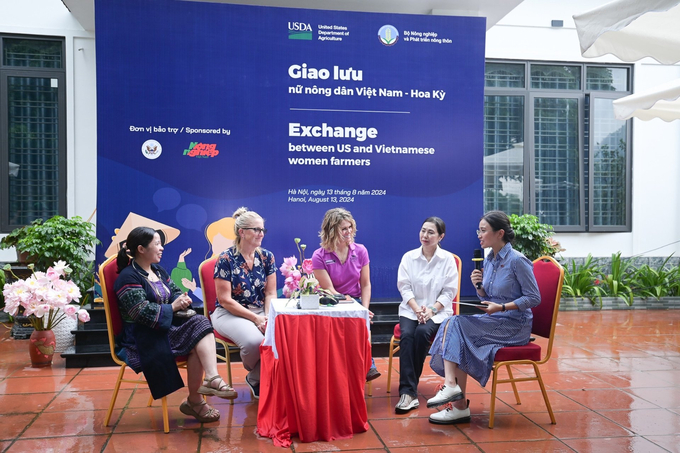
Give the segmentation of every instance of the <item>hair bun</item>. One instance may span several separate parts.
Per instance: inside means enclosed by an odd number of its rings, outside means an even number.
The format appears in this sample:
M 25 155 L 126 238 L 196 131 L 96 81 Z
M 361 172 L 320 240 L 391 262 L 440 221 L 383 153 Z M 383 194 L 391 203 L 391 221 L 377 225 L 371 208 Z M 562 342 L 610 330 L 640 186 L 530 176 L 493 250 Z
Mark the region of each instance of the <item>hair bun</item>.
M 240 207 L 233 213 L 232 218 L 235 219 L 236 219 L 245 213 L 249 211 L 247 207 Z

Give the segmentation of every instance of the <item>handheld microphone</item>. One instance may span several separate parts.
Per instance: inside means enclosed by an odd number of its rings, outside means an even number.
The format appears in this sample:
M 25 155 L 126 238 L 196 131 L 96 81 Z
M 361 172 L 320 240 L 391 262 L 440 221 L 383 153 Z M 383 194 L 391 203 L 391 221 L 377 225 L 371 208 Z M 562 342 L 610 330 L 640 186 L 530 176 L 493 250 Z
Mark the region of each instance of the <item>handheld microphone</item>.
M 482 270 L 483 266 L 483 253 L 481 249 L 475 249 L 473 253 L 473 257 L 472 261 L 474 262 L 475 268 L 477 270 Z M 483 283 L 479 282 L 475 285 L 477 289 L 481 289 Z

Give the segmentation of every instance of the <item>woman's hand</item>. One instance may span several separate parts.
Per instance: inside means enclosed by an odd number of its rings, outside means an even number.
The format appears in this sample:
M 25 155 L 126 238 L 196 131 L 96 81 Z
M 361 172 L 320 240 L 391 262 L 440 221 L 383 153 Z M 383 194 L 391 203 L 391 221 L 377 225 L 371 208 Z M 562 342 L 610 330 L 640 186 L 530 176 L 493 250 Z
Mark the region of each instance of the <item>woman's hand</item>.
M 471 281 L 476 290 L 477 288 L 477 283 L 482 283 L 483 279 L 483 271 L 478 269 L 474 269 L 471 275 Z
M 427 323 L 434 315 L 434 314 L 431 308 L 422 307 L 421 316 L 422 320 L 421 323 Z
M 502 311 L 502 306 L 503 305 L 488 301 L 481 301 L 482 306 L 477 307 L 488 314 L 491 314 Z
M 173 301 L 171 305 L 173 310 L 173 312 L 178 312 L 176 311 L 184 310 L 190 307 L 192 302 L 190 297 L 185 293 L 178 297 Z
M 259 315 L 255 315 L 255 320 L 253 321 L 256 326 L 263 333 L 265 332 L 267 320 L 268 320 L 267 316 Z

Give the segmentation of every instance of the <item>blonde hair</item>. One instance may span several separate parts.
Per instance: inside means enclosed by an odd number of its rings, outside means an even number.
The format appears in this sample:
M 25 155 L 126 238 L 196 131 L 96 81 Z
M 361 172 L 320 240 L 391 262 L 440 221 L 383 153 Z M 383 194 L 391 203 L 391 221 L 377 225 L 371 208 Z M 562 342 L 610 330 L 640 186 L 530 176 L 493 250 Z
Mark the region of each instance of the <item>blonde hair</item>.
M 249 211 L 247 207 L 240 207 L 233 213 L 232 217 L 234 220 L 234 231 L 235 237 L 234 242 L 234 246 L 236 253 L 240 253 L 241 238 L 239 234 L 239 229 L 250 228 L 251 223 L 257 220 L 261 220 L 264 224 L 264 219 L 260 215 L 253 211 Z M 259 246 L 258 251 L 259 253 Z
M 205 237 L 209 244 L 209 249 L 206 255 L 205 260 L 216 256 L 223 251 L 221 250 L 214 250 L 213 238 L 219 234 L 228 239 L 235 240 L 237 235 L 234 235 L 234 221 L 233 217 L 225 217 L 223 218 L 211 223 L 205 230 Z
M 321 241 L 320 246 L 326 250 L 331 251 L 335 249 L 335 246 L 339 239 L 338 230 L 339 224 L 346 220 L 351 223 L 352 231 L 352 243 L 357 232 L 356 223 L 349 211 L 343 208 L 334 208 L 327 211 L 325 214 L 319 234 Z

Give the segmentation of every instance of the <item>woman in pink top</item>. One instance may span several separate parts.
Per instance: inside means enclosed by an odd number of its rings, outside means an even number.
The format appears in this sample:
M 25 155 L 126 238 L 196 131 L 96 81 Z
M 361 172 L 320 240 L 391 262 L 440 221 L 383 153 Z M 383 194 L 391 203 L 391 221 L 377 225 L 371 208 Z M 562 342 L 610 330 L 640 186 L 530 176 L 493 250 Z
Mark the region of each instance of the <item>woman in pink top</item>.
M 312 260 L 314 274 L 322 288 L 326 289 L 336 294 L 343 294 L 360 300 L 364 307 L 369 308 L 371 295 L 369 260 L 368 252 L 364 246 L 353 241 L 356 234 L 356 223 L 350 212 L 342 208 L 334 208 L 327 211 L 324 217 L 319 235 L 321 239 L 320 248 L 313 253 Z M 367 375 L 367 382 L 380 376 L 374 362 Z M 373 318 L 373 313 L 369 311 L 369 317 Z

